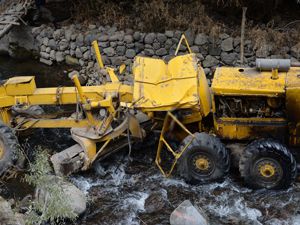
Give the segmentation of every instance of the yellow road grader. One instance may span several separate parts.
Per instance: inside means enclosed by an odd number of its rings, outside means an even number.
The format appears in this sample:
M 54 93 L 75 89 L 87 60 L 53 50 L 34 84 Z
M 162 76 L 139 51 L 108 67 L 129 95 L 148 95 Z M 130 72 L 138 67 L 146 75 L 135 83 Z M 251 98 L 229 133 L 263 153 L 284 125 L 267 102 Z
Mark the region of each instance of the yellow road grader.
M 132 86 L 119 83 L 118 74 L 124 72 L 124 65 L 117 70 L 103 65 L 97 42 L 92 42 L 100 69 L 109 77 L 110 81 L 100 86 L 81 86 L 77 74 L 72 72 L 69 76 L 74 81 L 74 87 L 36 88 L 34 76 L 20 77 L 13 77 L 1 83 L 0 90 L 0 174 L 5 173 L 15 162 L 18 149 L 18 140 L 16 134 L 35 128 L 71 128 L 71 134 L 76 144 L 59 153 L 52 155 L 51 159 L 55 172 L 60 175 L 66 175 L 78 170 L 87 170 L 97 159 L 101 159 L 137 140 L 142 140 L 152 131 L 159 133 L 159 137 L 155 162 L 162 174 L 168 177 L 176 172 L 188 182 L 195 183 L 204 183 L 222 179 L 230 172 L 230 152 L 234 151 L 233 144 L 239 144 L 239 171 L 246 184 L 253 188 L 281 189 L 289 187 L 295 180 L 297 172 L 296 156 L 292 152 L 300 146 L 300 67 L 291 65 L 290 60 L 257 59 L 256 68 L 228 67 L 220 67 L 216 69 L 211 87 L 209 87 L 204 71 L 198 61 L 196 55 L 192 53 L 184 36 L 182 36 L 174 57 L 168 63 L 163 60 L 138 56 L 135 58 L 132 70 L 134 77 L 134 82 Z M 56 105 L 72 107 L 73 113 L 59 116 L 47 113 L 43 107 Z M 177 56 L 178 50 L 184 40 L 190 53 Z

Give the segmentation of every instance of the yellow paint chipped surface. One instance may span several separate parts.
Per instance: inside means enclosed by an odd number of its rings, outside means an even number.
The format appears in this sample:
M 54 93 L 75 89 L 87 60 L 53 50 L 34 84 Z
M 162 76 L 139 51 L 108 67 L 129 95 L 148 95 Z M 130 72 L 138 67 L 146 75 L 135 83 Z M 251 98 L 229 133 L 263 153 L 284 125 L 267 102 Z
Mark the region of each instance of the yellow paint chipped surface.
M 137 101 L 136 107 L 150 110 L 170 110 L 178 107 L 183 108 L 190 108 L 199 104 L 198 85 L 198 68 L 196 56 L 193 54 L 189 54 L 175 57 L 166 64 L 163 60 L 144 57 L 136 57 L 133 68 L 133 73 L 135 78 L 134 85 L 134 93 L 133 97 L 134 101 Z

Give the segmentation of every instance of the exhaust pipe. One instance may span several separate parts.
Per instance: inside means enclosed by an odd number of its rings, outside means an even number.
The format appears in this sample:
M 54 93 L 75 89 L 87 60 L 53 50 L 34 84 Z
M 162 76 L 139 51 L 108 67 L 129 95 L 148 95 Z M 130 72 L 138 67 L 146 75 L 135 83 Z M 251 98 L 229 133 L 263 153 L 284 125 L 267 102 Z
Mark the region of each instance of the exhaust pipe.
M 300 63 L 297 62 L 293 63 L 292 63 L 290 59 L 256 59 L 256 68 L 261 71 L 271 71 L 277 68 L 278 72 L 285 72 L 289 71 L 290 67 L 300 67 Z

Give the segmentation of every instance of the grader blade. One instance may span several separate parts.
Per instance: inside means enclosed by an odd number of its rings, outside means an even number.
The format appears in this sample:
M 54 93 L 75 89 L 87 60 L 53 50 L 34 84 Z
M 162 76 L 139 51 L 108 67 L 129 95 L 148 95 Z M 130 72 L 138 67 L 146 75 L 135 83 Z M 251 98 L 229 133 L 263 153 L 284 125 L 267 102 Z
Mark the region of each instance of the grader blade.
M 76 144 L 60 152 L 53 155 L 52 156 L 50 160 L 51 160 L 54 170 L 55 174 L 59 176 L 66 176 L 76 171 L 78 171 L 82 168 L 84 155 L 85 155 L 84 150 L 79 144 Z

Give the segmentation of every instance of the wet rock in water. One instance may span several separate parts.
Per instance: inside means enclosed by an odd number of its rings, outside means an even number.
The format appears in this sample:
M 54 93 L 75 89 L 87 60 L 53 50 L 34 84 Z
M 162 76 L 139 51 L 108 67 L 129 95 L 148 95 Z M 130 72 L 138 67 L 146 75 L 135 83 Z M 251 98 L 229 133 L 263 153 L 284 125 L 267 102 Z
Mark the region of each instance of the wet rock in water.
M 18 213 L 14 213 L 11 207 L 11 204 L 0 196 L 0 224 L 15 225 L 25 225 L 25 222 L 23 218 L 23 215 Z
M 63 180 L 62 178 L 53 176 L 49 176 L 49 182 L 53 182 L 54 181 L 60 185 L 61 185 L 62 191 L 67 198 L 66 201 L 68 201 L 69 208 L 76 214 L 79 215 L 85 212 L 87 205 L 87 201 L 85 196 L 84 193 L 71 183 Z M 48 195 L 47 191 L 46 191 L 42 189 L 37 189 L 36 192 L 35 197 L 36 195 L 36 200 L 41 204 L 45 203 L 46 199 L 47 194 Z
M 170 224 L 173 225 L 209 225 L 209 223 L 204 212 L 197 207 L 193 206 L 191 202 L 188 200 L 186 200 L 180 204 L 172 213 L 170 217 Z
M 146 198 L 144 207 L 146 212 L 149 213 L 151 213 L 159 211 L 165 208 L 168 204 L 167 195 L 167 191 L 164 189 L 163 189 L 160 191 L 153 192 Z

